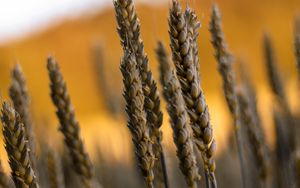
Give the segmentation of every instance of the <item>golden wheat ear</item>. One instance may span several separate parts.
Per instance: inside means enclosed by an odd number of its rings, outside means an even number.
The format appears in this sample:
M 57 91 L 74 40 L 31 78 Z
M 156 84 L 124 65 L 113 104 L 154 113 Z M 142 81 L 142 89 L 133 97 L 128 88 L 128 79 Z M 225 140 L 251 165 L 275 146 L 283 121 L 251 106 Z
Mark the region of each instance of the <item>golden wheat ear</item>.
M 11 75 L 12 79 L 12 83 L 9 89 L 9 93 L 10 97 L 13 102 L 14 107 L 20 116 L 22 122 L 23 122 L 25 130 L 25 134 L 27 141 L 28 139 L 29 154 L 32 166 L 32 167 L 36 172 L 36 165 L 37 161 L 36 156 L 35 135 L 34 137 L 33 124 L 31 118 L 29 104 L 30 106 L 30 101 L 25 77 L 21 67 L 18 63 L 12 71 Z
M 2 114 L 1 118 L 3 125 L 3 132 L 5 144 L 5 148 L 8 155 L 12 178 L 16 187 L 22 187 L 37 188 L 39 187 L 35 173 L 31 166 L 31 162 L 29 156 L 29 149 L 26 137 L 25 132 L 24 126 L 19 115 L 11 106 L 8 102 L 3 102 L 2 107 Z
M 137 15 L 134 4 L 132 0 L 114 0 L 114 4 L 117 24 L 117 28 L 123 49 L 124 55 L 127 49 L 131 51 L 134 55 L 136 60 L 136 65 L 138 70 L 141 77 L 142 87 L 145 98 L 144 106 L 146 113 L 147 125 L 150 130 L 150 137 L 152 141 L 153 145 L 153 151 L 156 159 L 154 169 L 155 167 L 155 181 L 159 184 L 165 184 L 165 187 L 168 187 L 168 181 L 162 144 L 162 137 L 163 135 L 160 129 L 162 124 L 163 118 L 163 114 L 161 110 L 160 104 L 160 100 L 157 88 L 157 84 L 153 77 L 152 73 L 148 66 L 148 59 L 147 55 L 144 50 L 144 45 L 143 41 L 141 37 L 140 27 L 140 22 Z
M 202 90 L 198 68 L 199 61 L 197 39 L 198 33 L 197 29 L 199 26 L 195 13 L 190 9 L 186 10 L 185 14 L 182 13 L 180 5 L 177 1 L 173 1 L 173 4 L 170 10 L 169 21 L 169 31 L 173 61 L 175 65 L 177 76 L 181 85 L 181 90 L 184 97 L 186 107 L 190 119 L 194 137 L 194 140 L 197 147 L 201 154 L 206 177 L 206 184 L 213 184 L 212 187 L 217 187 L 217 184 L 214 172 L 216 167 L 213 157 L 216 147 L 216 143 L 213 137 L 213 129 L 210 121 L 210 117 L 203 90 Z
M 188 186 L 193 188 L 197 186 L 197 182 L 199 181 L 200 177 L 196 163 L 196 158 L 193 147 L 193 141 L 188 114 L 185 107 L 185 103 L 183 98 L 179 81 L 175 75 L 175 71 L 170 62 L 166 56 L 166 52 L 164 48 L 160 42 L 157 52 L 160 65 L 160 72 L 161 80 L 163 88 L 163 93 L 167 102 L 167 109 L 169 114 L 172 127 L 173 131 L 173 138 L 177 148 L 177 156 L 179 160 L 180 164 L 180 169 L 184 176 Z
M 128 117 L 128 127 L 130 130 L 132 135 L 132 139 L 135 147 L 135 151 L 138 163 L 138 166 L 144 178 L 146 184 L 148 188 L 154 188 L 154 176 L 153 171 L 155 159 L 153 151 L 152 146 L 149 129 L 147 125 L 146 116 L 144 109 L 144 97 L 142 88 L 142 84 L 139 72 L 136 65 L 136 59 L 133 53 L 129 51 L 125 51 L 124 57 L 123 57 L 120 68 L 123 76 L 124 90 L 124 96 L 126 103 L 126 110 Z
M 60 130 L 63 134 L 65 143 L 69 151 L 70 156 L 72 159 L 75 171 L 79 175 L 84 186 L 88 188 L 91 188 L 93 184 L 93 170 L 91 162 L 89 156 L 86 151 L 84 144 L 80 136 L 80 127 L 78 122 L 76 119 L 74 109 L 71 103 L 69 95 L 67 89 L 66 84 L 60 71 L 58 65 L 55 60 L 49 56 L 47 65 L 50 81 L 51 95 L 53 103 L 57 109 L 56 113 L 60 123 Z

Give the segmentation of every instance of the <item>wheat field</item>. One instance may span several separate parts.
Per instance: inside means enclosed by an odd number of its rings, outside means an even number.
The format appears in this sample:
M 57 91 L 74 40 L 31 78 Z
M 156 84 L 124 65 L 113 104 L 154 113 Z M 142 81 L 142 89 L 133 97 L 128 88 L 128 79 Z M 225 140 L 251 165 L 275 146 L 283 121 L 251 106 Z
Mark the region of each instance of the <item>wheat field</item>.
M 86 61 L 80 56 L 76 57 L 75 47 L 83 48 L 70 38 L 62 36 L 61 50 L 65 45 L 74 46 L 73 50 L 63 50 L 63 54 L 72 56 L 72 59 L 66 60 L 60 53 L 48 51 L 41 40 L 36 39 L 41 48 L 34 51 L 40 56 L 31 56 L 32 50 L 21 45 L 32 45 L 29 41 L 20 44 L 13 42 L 11 47 L 4 46 L 0 47 L 0 61 L 6 61 L 20 54 L 20 59 L 11 66 L 1 64 L 3 70 L 10 70 L 0 82 L 1 89 L 4 94 L 1 98 L 2 146 L 0 150 L 0 187 L 7 188 L 100 188 L 104 187 L 191 188 L 243 187 L 280 188 L 296 188 L 300 186 L 299 112 L 300 58 L 300 17 L 295 16 L 286 22 L 292 23 L 289 35 L 291 46 L 286 49 L 283 41 L 275 38 L 271 31 L 257 32 L 253 35 L 261 35 L 259 43 L 263 61 L 260 66 L 253 56 L 240 58 L 240 53 L 235 53 L 236 45 L 232 48 L 227 33 L 237 28 L 223 9 L 229 5 L 213 3 L 203 6 L 207 14 L 204 20 L 199 13 L 198 2 L 173 0 L 169 1 L 166 9 L 157 8 L 157 16 L 151 8 L 139 8 L 134 0 L 112 0 L 113 12 L 104 14 L 114 29 L 108 39 L 117 43 L 117 47 L 92 37 L 87 43 L 89 47 L 81 52 L 89 57 L 88 64 L 82 67 L 74 62 Z M 288 50 L 293 59 L 286 58 L 284 62 L 293 71 L 286 71 L 281 64 L 283 52 Z M 147 11 L 152 18 L 162 15 L 159 22 L 143 21 Z M 204 37 L 209 43 L 211 51 L 200 45 Z M 23 66 L 29 59 L 35 61 L 31 66 Z M 290 6 L 300 8 L 300 4 L 295 1 Z M 73 78 L 68 76 L 71 72 L 77 75 Z M 243 45 L 254 45 L 238 40 Z M 109 51 L 115 51 L 122 55 L 118 56 Z M 65 67 L 64 61 L 70 61 L 69 65 Z M 149 36 L 149 29 L 153 29 L 152 36 Z M 153 44 L 153 49 L 149 48 L 148 43 Z M 202 30 L 206 30 L 206 34 L 202 35 Z M 97 23 L 92 19 L 87 22 Z M 267 87 L 260 87 L 263 82 Z M 159 30 L 164 30 L 161 36 Z M 72 28 L 71 24 L 66 26 Z

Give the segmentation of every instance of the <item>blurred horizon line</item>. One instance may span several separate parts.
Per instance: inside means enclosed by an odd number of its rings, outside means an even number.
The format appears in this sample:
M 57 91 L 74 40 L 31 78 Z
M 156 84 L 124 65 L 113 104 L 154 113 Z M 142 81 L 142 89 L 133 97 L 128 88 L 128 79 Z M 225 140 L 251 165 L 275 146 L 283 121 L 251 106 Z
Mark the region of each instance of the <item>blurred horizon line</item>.
M 31 0 L 21 3 L 21 5 L 15 5 L 20 3 L 18 0 L 12 0 L 5 3 L 0 8 L 0 45 L 4 45 L 8 43 L 20 40 L 25 38 L 36 33 L 42 32 L 52 27 L 54 27 L 66 21 L 71 20 L 75 20 L 83 16 L 91 16 L 103 11 L 113 8 L 113 0 L 89 0 L 85 1 L 77 0 L 66 0 L 63 2 L 59 0 L 54 0 L 47 2 L 41 2 L 37 0 Z M 153 5 L 157 5 L 164 4 L 169 2 L 169 0 L 153 0 L 150 2 L 146 0 L 140 0 L 136 2 L 140 4 Z

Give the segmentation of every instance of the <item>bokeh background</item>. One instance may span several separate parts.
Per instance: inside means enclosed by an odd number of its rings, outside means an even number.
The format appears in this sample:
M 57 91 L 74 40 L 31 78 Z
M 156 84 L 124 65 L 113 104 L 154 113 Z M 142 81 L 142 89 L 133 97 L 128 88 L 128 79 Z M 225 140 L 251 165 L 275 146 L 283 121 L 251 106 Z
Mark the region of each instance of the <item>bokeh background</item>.
M 23 69 L 27 79 L 36 134 L 40 147 L 47 143 L 53 147 L 62 147 L 62 137 L 58 131 L 58 122 L 55 116 L 55 110 L 51 102 L 48 76 L 46 68 L 46 59 L 51 53 L 58 61 L 67 84 L 81 129 L 81 135 L 94 161 L 100 152 L 109 164 L 133 164 L 132 149 L 124 111 L 124 102 L 122 96 L 122 81 L 119 65 L 122 52 L 117 32 L 112 0 L 68 0 L 64 1 L 54 0 L 46 0 L 42 2 L 35 0 L 29 0 L 22 2 L 11 0 L 0 6 L 0 87 L 2 99 L 8 99 L 8 88 L 10 84 L 10 71 L 15 64 L 19 62 Z M 222 12 L 225 36 L 230 49 L 237 63 L 243 63 L 251 77 L 257 90 L 259 110 L 261 114 L 268 143 L 272 148 L 274 142 L 274 138 L 271 110 L 272 97 L 266 79 L 262 42 L 263 33 L 268 33 L 273 40 L 280 71 L 285 84 L 285 88 L 289 98 L 292 111 L 297 114 L 299 104 L 297 89 L 297 78 L 293 46 L 293 39 L 295 18 L 300 12 L 300 0 L 222 0 L 218 1 L 204 0 L 187 0 L 189 6 L 195 9 L 202 25 L 199 38 L 200 69 L 202 84 L 209 108 L 218 148 L 216 157 L 220 156 L 232 146 L 231 142 L 232 122 L 223 95 L 221 80 L 217 70 L 217 64 L 214 58 L 208 27 L 212 4 L 217 2 Z M 168 26 L 168 10 L 171 0 L 136 1 L 137 11 L 141 22 L 141 31 L 145 45 L 145 49 L 149 56 L 149 63 L 157 82 L 159 76 L 157 63 L 154 51 L 158 40 L 162 40 L 169 47 Z M 167 113 L 165 112 L 163 128 L 164 136 L 164 146 L 169 152 L 167 159 L 175 156 L 174 146 Z M 4 148 L 2 143 L 0 155 L 6 169 L 8 170 Z M 101 62 L 101 73 L 97 68 L 95 61 Z M 186 1 L 182 1 L 182 6 L 185 7 Z M 165 104 L 163 100 L 162 106 L 165 111 Z

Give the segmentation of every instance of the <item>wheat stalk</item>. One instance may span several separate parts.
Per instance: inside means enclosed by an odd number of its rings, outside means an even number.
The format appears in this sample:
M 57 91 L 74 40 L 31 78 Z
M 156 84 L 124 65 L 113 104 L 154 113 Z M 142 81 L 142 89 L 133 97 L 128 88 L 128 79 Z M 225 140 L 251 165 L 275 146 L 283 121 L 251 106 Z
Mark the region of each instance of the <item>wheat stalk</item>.
M 273 117 L 275 126 L 276 140 L 276 148 L 275 148 L 277 160 L 278 165 L 276 171 L 274 172 L 278 174 L 276 178 L 280 187 L 296 187 L 294 177 L 294 173 L 293 171 L 295 167 L 296 166 L 292 166 L 291 160 L 289 143 L 289 139 L 286 133 L 287 130 L 286 125 L 286 121 L 285 119 L 286 117 L 282 109 L 277 106 L 276 105 L 273 113 Z M 281 169 L 282 170 L 277 170 L 277 169 Z
M 12 101 L 15 109 L 18 113 L 19 114 L 24 125 L 26 138 L 28 140 L 29 154 L 32 166 L 33 169 L 36 170 L 35 141 L 32 125 L 32 121 L 30 115 L 30 111 L 29 107 L 30 99 L 29 101 L 28 91 L 24 74 L 19 64 L 17 64 L 12 71 L 12 83 L 9 89 L 9 94 Z
M 39 188 L 37 181 L 34 171 L 31 166 L 31 162 L 29 158 L 29 150 L 26 139 L 24 126 L 18 113 L 11 107 L 9 103 L 5 102 L 2 105 L 2 115 L 1 119 L 3 124 L 3 132 L 5 143 L 5 148 L 7 152 L 10 166 L 12 171 L 11 174 L 16 187 L 19 188 L 24 187 L 35 188 Z
M 214 187 L 217 187 L 216 181 L 214 173 L 215 169 L 215 162 L 212 157 L 216 148 L 216 144 L 213 138 L 212 126 L 210 122 L 208 109 L 202 88 L 201 89 L 199 74 L 197 70 L 198 61 L 198 54 L 193 51 L 198 46 L 195 44 L 197 39 L 192 39 L 195 32 L 191 33 L 189 31 L 189 26 L 186 21 L 190 19 L 192 13 L 186 12 L 187 18 L 182 14 L 180 4 L 174 0 L 170 11 L 169 22 L 169 30 L 173 61 L 176 68 L 176 73 L 181 85 L 182 92 L 190 119 L 196 144 L 202 155 L 205 171 Z M 194 30 L 193 26 L 192 30 Z
M 144 106 L 146 113 L 147 123 L 150 128 L 150 134 L 153 144 L 153 149 L 155 157 L 160 163 L 155 162 L 155 168 L 159 168 L 154 172 L 159 173 L 160 172 L 164 174 L 157 174 L 156 177 L 164 177 L 164 180 L 157 179 L 157 181 L 164 182 L 166 188 L 168 188 L 168 178 L 167 178 L 165 162 L 162 145 L 162 133 L 160 130 L 162 124 L 163 116 L 162 112 L 161 112 L 159 95 L 157 89 L 157 85 L 148 66 L 148 59 L 147 55 L 144 50 L 144 44 L 142 39 L 140 35 L 140 22 L 137 16 L 135 8 L 132 0 L 114 0 L 114 4 L 116 15 L 117 24 L 117 28 L 123 48 L 123 50 L 130 49 L 135 56 L 138 69 L 140 73 L 142 81 L 143 91 L 145 98 Z
M 63 188 L 65 187 L 64 182 L 64 176 L 62 171 L 61 164 L 57 155 L 53 150 L 49 149 L 49 150 L 47 154 L 47 168 L 49 183 L 49 188 Z
M 233 59 L 228 51 L 227 46 L 224 39 L 224 36 L 221 25 L 221 16 L 217 5 L 214 5 L 212 9 L 212 15 L 209 29 L 212 37 L 211 41 L 215 49 L 215 57 L 218 63 L 218 70 L 222 77 L 223 81 L 223 88 L 225 96 L 226 101 L 232 116 L 234 120 L 234 124 L 235 128 L 234 131 L 237 143 L 240 162 L 240 167 L 242 175 L 242 183 L 243 187 L 246 187 L 245 183 L 245 179 L 246 175 L 244 165 L 244 159 L 242 145 L 242 140 L 240 130 L 240 117 L 239 106 L 236 91 L 235 74 L 232 67 Z
M 168 104 L 167 108 L 170 116 L 170 119 L 173 131 L 173 138 L 177 148 L 177 155 L 180 162 L 180 168 L 185 177 L 188 186 L 193 188 L 197 187 L 197 182 L 200 178 L 196 164 L 196 157 L 194 153 L 193 146 L 192 134 L 190 129 L 189 118 L 185 106 L 185 104 L 181 90 L 179 81 L 176 76 L 174 69 L 171 65 L 170 61 L 160 61 L 161 73 L 164 95 Z
M 287 138 L 289 143 L 286 147 L 288 147 L 287 151 L 289 151 L 290 152 L 284 154 L 289 157 L 289 168 L 292 172 L 290 173 L 292 174 L 290 178 L 294 179 L 295 163 L 296 158 L 295 153 L 297 147 L 296 144 L 296 125 L 294 121 L 294 118 L 288 104 L 288 101 L 284 91 L 284 86 L 281 79 L 278 68 L 277 69 L 277 64 L 274 51 L 271 40 L 268 35 L 264 35 L 264 44 L 265 60 L 268 77 L 269 83 L 274 94 L 279 107 L 283 109 L 281 111 L 283 114 L 284 120 L 287 125 L 287 127 L 283 133 L 288 135 L 284 136 Z M 291 181 L 295 181 L 293 180 L 288 180 Z M 284 163 L 286 162 L 285 160 Z
M 152 145 L 149 130 L 147 126 L 146 117 L 144 110 L 144 97 L 142 88 L 142 84 L 140 76 L 138 69 L 136 65 L 136 60 L 134 55 L 129 51 L 125 51 L 125 53 L 121 63 L 121 71 L 123 76 L 124 90 L 124 97 L 126 101 L 126 111 L 128 115 L 128 126 L 131 132 L 139 167 L 145 180 L 147 187 L 152 188 L 154 187 L 153 183 L 154 177 L 153 170 L 155 158 L 152 149 Z
M 264 145 L 263 141 L 259 135 L 256 128 L 257 126 L 255 123 L 255 119 L 251 110 L 251 105 L 249 100 L 247 96 L 244 91 L 240 91 L 238 94 L 238 98 L 240 106 L 241 114 L 241 118 L 245 125 L 246 126 L 247 134 L 249 138 L 251 148 L 254 155 L 257 169 L 258 169 L 260 181 L 262 187 L 265 187 L 267 179 L 268 173 L 268 159 L 266 158 L 266 154 Z
M 92 187 L 93 179 L 92 165 L 83 143 L 82 139 L 80 137 L 80 129 L 78 121 L 76 119 L 73 106 L 72 106 L 65 82 L 61 73 L 58 65 L 52 57 L 49 57 L 47 66 L 51 83 L 50 86 L 51 90 L 51 94 L 52 100 L 57 109 L 56 113 L 60 123 L 60 130 L 63 134 L 65 143 L 69 150 L 70 155 L 76 172 L 81 178 L 83 185 L 88 188 Z

